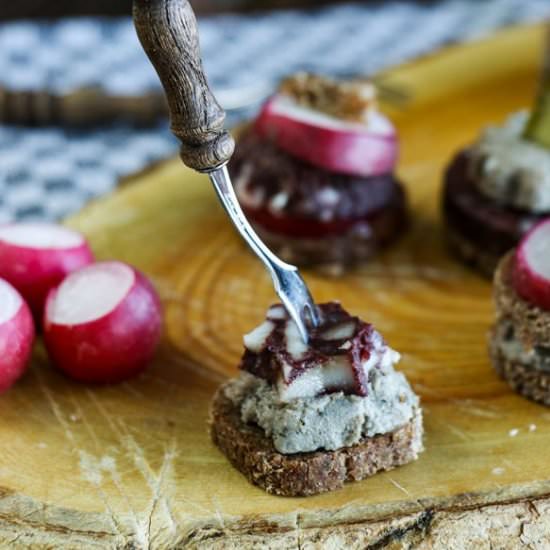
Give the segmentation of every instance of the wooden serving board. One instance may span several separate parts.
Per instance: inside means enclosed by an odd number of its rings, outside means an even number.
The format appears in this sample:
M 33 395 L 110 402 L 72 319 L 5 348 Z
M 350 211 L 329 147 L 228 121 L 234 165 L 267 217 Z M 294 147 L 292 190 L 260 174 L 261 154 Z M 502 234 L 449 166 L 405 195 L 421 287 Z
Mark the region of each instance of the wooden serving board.
M 131 262 L 153 277 L 162 297 L 166 313 L 165 340 L 157 360 L 147 372 L 135 380 L 112 387 L 92 387 L 71 382 L 51 368 L 40 349 L 28 375 L 0 400 L 0 544 L 11 547 L 92 548 L 340 548 L 486 548 L 550 547 L 550 459 L 550 411 L 516 396 L 491 370 L 486 351 L 486 334 L 493 316 L 490 284 L 454 261 L 445 251 L 438 208 L 441 173 L 451 154 L 475 137 L 480 127 L 532 102 L 535 89 L 542 28 L 514 28 L 484 42 L 455 47 L 390 72 L 387 81 L 407 88 L 413 98 L 404 110 L 391 112 L 400 132 L 403 146 L 399 172 L 409 190 L 415 220 L 410 232 L 396 247 L 367 266 L 337 280 L 311 272 L 304 273 L 318 301 L 339 298 L 348 309 L 375 324 L 392 346 L 403 353 L 401 367 L 421 396 L 425 413 L 426 449 L 416 463 L 324 495 L 302 499 L 272 497 L 248 483 L 212 444 L 207 433 L 208 403 L 217 385 L 236 372 L 243 333 L 258 324 L 275 295 L 261 265 L 248 253 L 224 217 L 206 178 L 185 170 L 176 158 L 134 178 L 113 195 L 91 205 L 67 223 L 87 233 L 99 258 L 117 258 Z

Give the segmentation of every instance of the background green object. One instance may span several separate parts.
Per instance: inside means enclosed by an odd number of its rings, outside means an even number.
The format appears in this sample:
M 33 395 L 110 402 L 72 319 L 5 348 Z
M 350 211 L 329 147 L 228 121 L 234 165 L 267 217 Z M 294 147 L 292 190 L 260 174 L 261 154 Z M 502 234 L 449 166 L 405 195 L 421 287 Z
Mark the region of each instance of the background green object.
M 524 136 L 525 138 L 542 146 L 550 149 L 550 83 L 547 83 L 541 93 L 539 97 L 525 129 Z
M 524 138 L 538 144 L 539 145 L 550 149 L 550 22 L 547 26 L 547 31 L 546 43 L 543 54 L 543 62 L 540 87 L 536 101 L 524 132 Z

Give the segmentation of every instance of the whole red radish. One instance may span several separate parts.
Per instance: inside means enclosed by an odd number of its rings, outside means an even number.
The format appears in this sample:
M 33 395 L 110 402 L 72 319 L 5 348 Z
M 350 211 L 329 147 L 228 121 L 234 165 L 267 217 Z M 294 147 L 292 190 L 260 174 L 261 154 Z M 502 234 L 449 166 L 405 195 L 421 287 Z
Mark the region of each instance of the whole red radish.
M 255 130 L 260 135 L 272 141 L 281 149 L 309 163 L 333 172 L 361 176 L 372 176 L 392 172 L 397 159 L 398 147 L 395 129 L 389 120 L 379 112 L 371 112 L 364 124 L 345 121 L 297 104 L 290 96 L 276 95 L 267 101 L 255 123 Z
M 48 295 L 44 316 L 44 339 L 50 358 L 61 370 L 74 379 L 85 382 L 108 383 L 122 381 L 142 371 L 152 359 L 161 334 L 162 317 L 160 301 L 152 285 L 143 274 L 125 263 L 112 261 L 95 263 L 70 274 L 61 284 Z
M 13 385 L 26 369 L 32 350 L 34 339 L 34 325 L 30 309 L 14 287 L 0 278 L 0 392 L 4 391 Z
M 93 254 L 84 237 L 77 232 L 55 224 L 39 223 L 21 223 L 0 226 L 0 275 L 14 286 L 22 295 L 29 305 L 37 321 L 41 318 L 45 301 L 49 291 L 60 283 L 67 274 L 93 261 Z
M 520 296 L 535 305 L 546 310 L 550 310 L 550 217 L 537 224 L 523 239 L 516 250 L 513 278 L 516 290 Z

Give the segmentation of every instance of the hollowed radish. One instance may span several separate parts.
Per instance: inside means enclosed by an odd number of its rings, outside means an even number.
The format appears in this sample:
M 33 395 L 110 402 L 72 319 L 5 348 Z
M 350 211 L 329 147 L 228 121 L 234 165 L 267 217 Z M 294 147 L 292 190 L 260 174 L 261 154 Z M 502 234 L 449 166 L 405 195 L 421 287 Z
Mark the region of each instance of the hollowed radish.
M 546 310 L 550 310 L 550 219 L 546 219 L 533 228 L 524 238 L 516 250 L 514 273 L 514 282 L 517 292 L 528 301 Z
M 25 223 L 0 226 L 0 275 L 12 284 L 24 297 L 38 320 L 41 316 L 46 297 L 50 289 L 58 285 L 67 274 L 93 261 L 93 255 L 84 237 L 75 231 L 58 225 L 42 223 Z
M 14 384 L 26 369 L 32 349 L 34 338 L 34 324 L 29 308 L 15 288 L 0 278 L 0 392 L 4 391 Z
M 255 124 L 255 130 L 262 136 L 271 140 L 280 148 L 300 159 L 333 172 L 363 176 L 372 176 L 392 172 L 397 159 L 398 149 L 395 129 L 389 120 L 379 112 L 371 112 L 365 124 L 348 122 L 299 105 L 288 95 L 276 95 L 265 104 Z
M 48 296 L 44 317 L 44 338 L 50 358 L 66 374 L 79 381 L 103 383 L 121 381 L 143 370 L 151 360 L 160 337 L 162 320 L 160 301 L 153 287 L 144 275 L 123 262 L 96 262 L 69 275 L 58 288 L 52 290 Z

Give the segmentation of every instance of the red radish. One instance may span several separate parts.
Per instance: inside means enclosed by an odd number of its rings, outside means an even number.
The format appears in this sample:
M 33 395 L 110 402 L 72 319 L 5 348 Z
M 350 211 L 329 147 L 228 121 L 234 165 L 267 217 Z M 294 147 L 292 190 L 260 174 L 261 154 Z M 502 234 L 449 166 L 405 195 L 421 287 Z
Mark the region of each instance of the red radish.
M 369 113 L 366 124 L 348 122 L 299 105 L 288 95 L 275 95 L 264 106 L 255 124 L 255 129 L 260 135 L 273 141 L 278 147 L 307 162 L 333 172 L 363 176 L 372 176 L 392 172 L 397 159 L 398 149 L 396 133 L 392 123 L 381 113 L 374 111 Z
M 154 289 L 145 276 L 130 266 L 121 262 L 112 261 L 95 263 L 70 274 L 60 285 L 49 293 L 44 314 L 44 339 L 50 358 L 66 374 L 78 381 L 104 383 L 121 381 L 143 370 L 152 358 L 160 337 L 162 321 L 160 301 Z
M 513 277 L 516 290 L 526 300 L 546 310 L 550 310 L 550 217 L 535 226 L 523 239 L 517 249 L 515 256 L 515 263 Z
M 0 226 L 0 275 L 12 284 L 23 296 L 31 308 L 37 320 L 41 318 L 46 297 L 50 289 L 58 285 L 67 274 L 93 261 L 93 255 L 84 237 L 77 232 L 58 225 L 42 223 L 23 223 Z
M 29 308 L 15 288 L 0 278 L 0 392 L 6 391 L 21 376 L 26 369 L 32 349 L 34 338 L 34 325 L 31 313 Z

